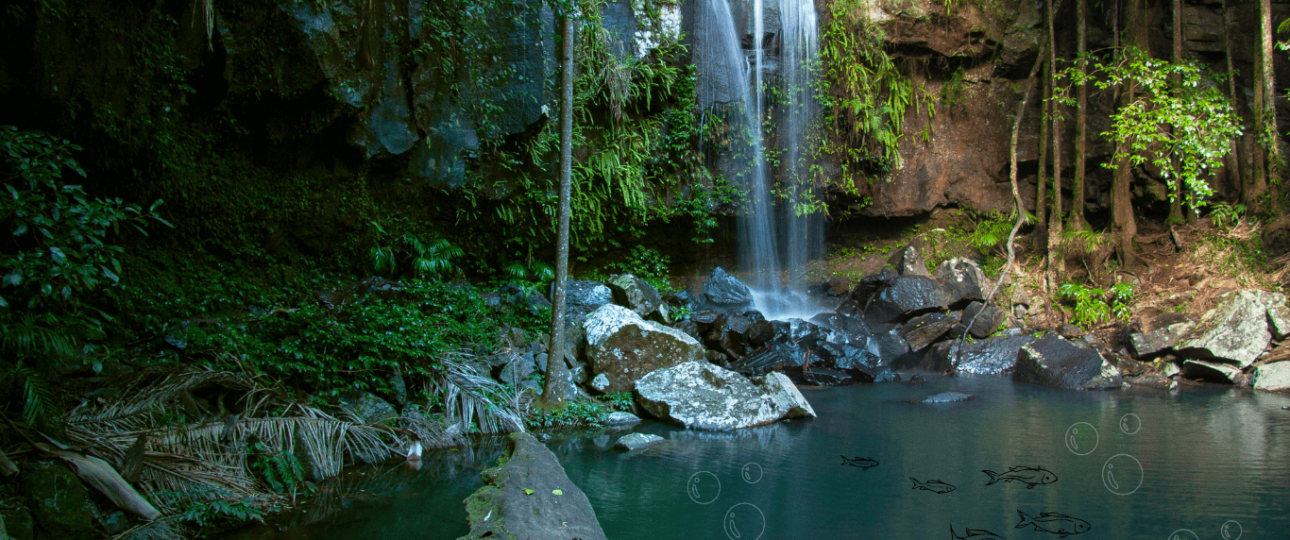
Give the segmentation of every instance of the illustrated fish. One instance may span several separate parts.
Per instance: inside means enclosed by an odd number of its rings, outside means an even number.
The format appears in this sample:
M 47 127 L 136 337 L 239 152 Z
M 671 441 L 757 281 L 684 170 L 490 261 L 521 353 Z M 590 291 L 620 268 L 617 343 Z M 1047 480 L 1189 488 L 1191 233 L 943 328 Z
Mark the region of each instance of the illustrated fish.
M 951 537 L 955 540 L 1005 540 L 1001 537 L 992 532 L 978 529 L 965 529 L 965 535 L 961 536 L 957 535 L 954 530 L 953 525 L 951 525 Z
M 1019 510 L 1018 511 L 1022 521 L 1015 528 L 1021 528 L 1033 525 L 1036 531 L 1057 534 L 1064 538 L 1069 535 L 1080 534 L 1088 531 L 1091 527 L 1089 523 L 1083 520 L 1055 512 L 1045 512 L 1036 517 L 1029 516 Z
M 910 489 L 921 489 L 933 492 L 939 494 L 947 493 L 955 490 L 956 486 L 938 480 L 934 480 L 920 483 L 917 479 L 910 477 L 910 479 L 913 483 L 913 487 Z
M 861 468 L 863 470 L 867 470 L 880 464 L 871 458 L 848 458 L 844 456 L 841 456 L 843 461 L 841 465 L 849 465 Z
M 991 485 L 1001 480 L 1005 482 L 1016 481 L 1026 484 L 1028 489 L 1033 489 L 1036 485 L 1053 483 L 1058 480 L 1057 476 L 1053 473 L 1041 467 L 1036 468 L 1015 466 L 1011 468 L 1003 473 L 998 473 L 988 470 L 981 471 L 990 476 L 991 480 L 985 485 Z

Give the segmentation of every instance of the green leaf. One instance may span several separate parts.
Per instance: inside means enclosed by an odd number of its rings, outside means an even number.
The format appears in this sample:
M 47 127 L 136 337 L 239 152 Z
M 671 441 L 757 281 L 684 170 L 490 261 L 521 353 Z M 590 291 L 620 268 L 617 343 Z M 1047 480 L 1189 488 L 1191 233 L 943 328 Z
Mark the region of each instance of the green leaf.
M 61 265 L 67 263 L 66 257 L 60 248 L 56 247 L 50 247 L 49 249 L 52 258 L 55 263 Z
M 531 496 L 534 492 L 534 490 L 532 489 L 524 488 L 523 491 L 524 491 L 526 495 L 530 495 Z
M 562 490 L 558 489 L 554 489 L 556 490 L 552 490 L 552 494 L 558 496 L 562 496 L 563 494 Z

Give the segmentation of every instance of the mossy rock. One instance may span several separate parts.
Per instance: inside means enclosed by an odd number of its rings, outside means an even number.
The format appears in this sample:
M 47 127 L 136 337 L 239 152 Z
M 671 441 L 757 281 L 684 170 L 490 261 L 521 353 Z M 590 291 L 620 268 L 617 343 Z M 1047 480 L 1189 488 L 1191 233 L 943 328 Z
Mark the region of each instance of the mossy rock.
M 84 486 L 72 471 L 60 463 L 42 462 L 31 465 L 23 471 L 22 478 L 28 497 L 29 506 L 37 528 L 38 538 L 55 538 L 61 540 L 77 540 L 94 536 L 94 509 Z

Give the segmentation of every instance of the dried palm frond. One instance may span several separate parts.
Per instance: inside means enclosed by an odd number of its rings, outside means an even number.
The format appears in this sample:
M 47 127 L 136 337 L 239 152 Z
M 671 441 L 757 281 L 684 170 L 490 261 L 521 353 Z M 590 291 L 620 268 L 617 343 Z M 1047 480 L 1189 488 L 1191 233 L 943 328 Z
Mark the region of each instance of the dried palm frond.
M 523 421 L 519 409 L 519 399 L 515 393 L 490 377 L 480 373 L 458 355 L 443 358 L 444 369 L 430 377 L 427 389 L 431 395 L 443 395 L 448 422 L 464 426 L 476 425 L 482 433 L 524 431 Z
M 84 428 L 90 431 L 108 430 L 113 431 L 127 431 L 138 430 L 154 424 L 153 414 L 163 408 L 166 403 L 177 398 L 181 393 L 210 384 L 217 384 L 226 388 L 253 394 L 264 391 L 250 378 L 234 372 L 202 370 L 177 370 L 173 371 L 144 371 L 122 389 L 123 398 L 97 410 L 88 402 L 76 407 L 68 416 L 68 421 L 71 426 Z

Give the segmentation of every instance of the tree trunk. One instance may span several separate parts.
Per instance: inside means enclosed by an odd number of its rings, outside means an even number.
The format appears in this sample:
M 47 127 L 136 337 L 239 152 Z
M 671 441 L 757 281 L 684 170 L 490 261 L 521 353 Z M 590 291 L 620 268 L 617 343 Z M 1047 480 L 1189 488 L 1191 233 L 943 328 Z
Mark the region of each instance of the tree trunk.
M 1124 267 L 1136 266 L 1139 262 L 1134 243 L 1137 230 L 1132 204 L 1132 169 L 1128 157 L 1118 159 L 1114 173 L 1111 196 L 1112 226 L 1116 241 L 1116 246 Z M 1140 21 L 1141 16 L 1140 9 L 1141 0 L 1127 0 L 1121 4 L 1124 10 L 1125 27 L 1127 36 L 1126 45 L 1131 46 L 1139 43 Z M 1123 108 L 1134 100 L 1134 87 L 1119 88 L 1117 108 Z
M 1183 183 L 1178 174 L 1180 167 L 1173 167 L 1174 169 L 1171 173 L 1173 180 L 1172 193 L 1170 199 L 1170 208 L 1166 223 L 1171 224 L 1182 223 L 1184 219 L 1182 208 L 1182 197 Z M 1176 64 L 1181 63 L 1183 54 L 1182 31 L 1183 25 L 1182 0 L 1173 0 L 1173 11 L 1172 61 Z M 1174 79 L 1176 83 L 1182 79 L 1179 75 L 1175 75 Z
M 1064 260 L 1059 248 L 1062 240 L 1063 224 L 1061 170 L 1060 107 L 1055 103 L 1051 104 L 1053 171 L 1052 204 L 1049 219 L 1047 284 L 1050 289 L 1056 286 L 1064 273 Z M 1055 11 L 1052 0 L 1046 0 L 1049 48 L 1048 69 L 1048 79 L 1053 86 L 1056 80 L 1055 28 L 1054 27 Z
M 1233 61 L 1231 41 L 1232 20 L 1228 0 L 1222 0 L 1222 7 L 1224 22 L 1224 49 L 1226 60 L 1226 69 L 1229 74 L 1228 81 L 1228 91 L 1229 99 L 1238 115 L 1240 110 L 1238 97 L 1236 89 L 1236 74 Z M 1230 189 L 1236 192 L 1239 200 L 1248 204 L 1245 191 L 1245 184 L 1242 174 L 1242 169 L 1238 149 L 1240 145 L 1238 139 L 1234 138 L 1230 142 L 1229 154 L 1225 160 L 1226 175 Z
M 1260 29 L 1261 41 L 1259 62 L 1262 66 L 1262 79 L 1256 83 L 1262 85 L 1264 99 L 1262 116 L 1264 129 L 1263 136 L 1267 142 L 1266 159 L 1268 181 L 1271 182 L 1280 175 L 1282 165 L 1279 147 L 1279 135 L 1276 128 L 1275 95 L 1275 79 L 1273 53 L 1273 30 L 1271 8 L 1271 0 L 1260 0 Z
M 1034 244 L 1036 248 L 1042 248 L 1047 238 L 1048 223 L 1047 219 L 1048 199 L 1048 188 L 1047 173 L 1049 146 L 1049 124 L 1051 97 L 1051 82 L 1045 73 L 1040 79 L 1040 128 L 1038 156 L 1038 170 L 1035 217 L 1037 222 L 1035 227 Z M 1043 51 L 1047 45 L 1043 45 L 1038 63 L 1046 64 Z
M 1261 45 L 1257 45 L 1255 52 L 1253 92 L 1253 102 L 1251 106 L 1253 121 L 1253 144 L 1251 145 L 1252 175 L 1249 187 L 1251 207 L 1262 211 L 1262 197 L 1267 189 L 1268 180 L 1267 176 L 1268 166 L 1267 157 L 1263 142 L 1265 130 L 1264 118 L 1265 104 L 1265 87 L 1262 83 L 1264 77 L 1263 69 Z
M 1087 139 L 1086 129 L 1088 98 L 1088 84 L 1080 84 L 1077 90 L 1077 105 L 1075 129 L 1075 167 L 1072 185 L 1072 197 L 1069 224 L 1072 230 L 1084 230 L 1088 228 L 1084 216 Z M 1086 0 L 1076 0 L 1077 20 L 1077 64 L 1081 74 L 1087 74 L 1087 63 L 1085 58 L 1087 29 L 1086 24 Z
M 569 251 L 573 108 L 574 65 L 573 61 L 574 33 L 572 14 L 564 13 L 561 24 L 562 41 L 561 62 L 561 79 L 560 144 L 561 148 L 560 161 L 557 255 L 553 299 L 551 335 L 542 401 L 546 407 L 559 407 L 577 395 L 565 359 L 565 341 L 564 337 Z

